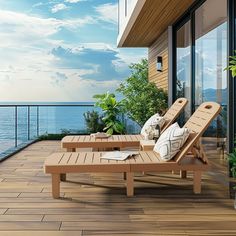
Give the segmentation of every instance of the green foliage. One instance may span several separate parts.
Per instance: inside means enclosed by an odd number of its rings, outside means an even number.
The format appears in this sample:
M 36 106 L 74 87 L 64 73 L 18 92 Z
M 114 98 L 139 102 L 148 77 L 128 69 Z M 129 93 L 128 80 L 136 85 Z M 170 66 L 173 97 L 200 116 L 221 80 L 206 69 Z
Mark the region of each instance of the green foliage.
M 230 168 L 233 178 L 236 178 L 236 145 L 235 148 L 234 147 L 233 152 L 228 155 L 229 164 Z M 234 143 L 236 144 L 236 139 Z
M 131 71 L 131 75 L 127 78 L 125 82 L 121 83 L 117 91 L 123 94 L 124 98 L 122 102 L 123 102 L 124 106 L 124 111 L 131 119 L 135 121 L 141 126 L 143 126 L 147 119 L 154 114 L 158 112 L 162 114 L 167 108 L 167 102 L 168 98 L 167 94 L 163 89 L 157 88 L 155 84 L 148 81 L 148 62 L 146 59 L 142 59 L 140 63 L 133 64 L 132 63 L 130 67 Z
M 43 134 L 45 135 L 40 135 L 38 138 L 39 141 L 48 140 L 60 140 L 68 134 Z
M 104 94 L 102 94 L 94 95 L 94 98 L 98 100 L 97 101 L 95 104 L 95 106 L 100 107 L 102 110 L 104 114 L 104 116 L 102 119 L 106 126 L 103 130 L 107 132 L 106 133 L 111 135 L 115 133 L 119 134 L 123 134 L 125 132 L 125 128 L 123 124 L 118 120 L 118 116 L 122 113 L 122 107 L 123 107 L 121 102 L 117 101 L 115 95 L 108 92 Z
M 232 153 L 229 154 L 228 157 L 230 169 L 233 178 L 236 178 L 236 139 L 235 142 L 235 146 Z M 230 70 L 232 74 L 232 77 L 236 77 L 236 55 L 235 55 L 228 57 L 230 58 L 229 62 L 229 66 L 224 69 L 226 70 Z
M 60 140 L 67 135 L 71 134 L 71 132 L 70 131 L 66 129 L 62 129 L 60 134 L 50 134 L 46 133 L 42 135 L 41 134 L 38 138 L 39 141 L 46 140 Z
M 83 114 L 83 115 L 85 119 L 86 124 L 88 132 L 89 133 L 94 133 L 103 131 L 103 130 L 105 126 L 104 122 L 103 122 L 102 118 L 97 111 L 87 111 L 87 112 Z
M 230 58 L 229 62 L 229 66 L 224 69 L 226 70 L 230 70 L 232 74 L 232 77 L 236 77 L 236 55 L 231 56 L 228 58 Z

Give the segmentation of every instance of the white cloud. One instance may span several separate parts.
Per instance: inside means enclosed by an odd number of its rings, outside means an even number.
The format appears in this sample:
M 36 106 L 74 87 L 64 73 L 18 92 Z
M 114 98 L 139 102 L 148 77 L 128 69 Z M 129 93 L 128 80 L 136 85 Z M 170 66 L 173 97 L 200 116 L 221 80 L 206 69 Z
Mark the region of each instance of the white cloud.
M 59 59 L 51 54 L 52 49 L 60 46 L 73 49 L 71 50 L 82 50 L 79 48 L 90 48 L 96 50 L 111 50 L 116 51 L 119 58 L 112 62 L 117 70 L 127 69 L 127 63 L 136 61 L 140 55 L 131 54 L 126 54 L 114 45 L 90 41 L 92 43 L 68 42 L 68 46 L 64 40 L 64 38 L 55 36 L 61 29 L 65 28 L 77 34 L 84 25 L 96 23 L 97 17 L 95 20 L 90 16 L 82 18 L 70 19 L 43 18 L 38 16 L 10 11 L 0 10 L 0 55 L 5 55 L 0 58 L 0 101 L 7 101 L 91 101 L 93 94 L 106 92 L 107 90 L 114 91 L 121 81 L 111 79 L 109 82 L 104 79 L 100 81 L 95 80 L 95 75 L 98 69 L 94 66 L 88 67 L 84 69 L 78 69 L 64 68 L 57 63 Z M 114 20 L 102 7 L 98 8 L 99 16 L 103 16 L 103 20 L 114 22 Z M 54 5 L 60 2 L 53 2 Z
M 97 43 L 84 43 L 73 47 L 72 46 L 73 50 L 79 49 L 77 50 L 81 50 L 82 47 L 82 49 L 84 48 L 98 50 L 110 50 L 117 51 L 117 47 L 114 45 L 109 44 L 100 42 L 95 42 Z
M 77 32 L 78 28 L 86 24 L 90 24 L 94 20 L 90 17 L 63 20 L 52 18 L 45 18 L 9 11 L 0 10 L 0 36 L 1 40 L 0 47 L 0 55 L 5 55 L 0 58 L 0 101 L 7 101 L 74 101 L 89 101 L 92 97 L 93 93 L 88 93 L 87 91 L 94 91 L 94 93 L 105 91 L 111 84 L 103 83 L 98 83 L 94 80 L 85 81 L 81 77 L 85 75 L 94 74 L 94 69 L 69 69 L 56 67 L 55 63 L 58 59 L 49 52 L 54 48 L 64 44 L 63 39 L 51 38 L 54 34 L 60 31 L 63 27 Z M 62 79 L 64 74 L 66 79 Z
M 41 2 L 37 2 L 39 3 L 34 3 L 36 4 L 32 5 L 33 8 L 37 7 L 42 6 L 45 4 Z
M 95 6 L 95 11 L 99 14 L 98 18 L 103 21 L 115 24 L 117 24 L 118 20 L 118 4 L 107 3 L 107 4 L 100 5 L 96 7 Z
M 84 1 L 87 1 L 85 0 L 65 0 L 66 3 L 76 3 Z
M 42 71 L 28 70 L 26 70 L 20 73 L 17 70 L 13 73 L 17 73 L 17 79 L 12 79 L 12 77 L 16 78 L 16 74 L 8 77 L 4 76 L 0 72 L 0 79 L 1 83 L 0 90 L 0 101 L 24 101 L 43 102 L 41 101 L 49 102 L 53 102 L 64 101 L 62 102 L 81 101 L 87 102 L 93 100 L 93 95 L 99 93 L 104 93 L 108 90 L 112 92 L 116 89 L 120 82 L 121 81 L 98 81 L 90 79 L 82 79 L 80 75 L 77 70 L 57 70 L 47 71 L 49 70 Z M 59 75 L 63 75 L 66 79 L 64 80 L 56 77 Z M 82 73 L 87 73 L 86 71 L 82 71 Z
M 84 18 L 70 19 L 63 20 L 52 18 L 42 18 L 35 16 L 27 15 L 23 13 L 19 13 L 10 11 L 0 10 L 0 35 L 1 41 L 0 48 L 13 47 L 18 48 L 19 45 L 23 46 L 25 45 L 29 46 L 42 45 L 58 45 L 58 43 L 62 43 L 62 40 L 49 39 L 51 38 L 49 37 L 60 31 L 61 28 L 66 28 L 70 30 L 77 30 L 79 26 L 80 28 L 86 24 L 90 24 L 95 22 L 90 16 Z
M 58 4 L 57 4 L 52 7 L 51 11 L 52 13 L 56 13 L 60 11 L 68 9 L 69 7 L 62 3 Z
M 113 61 L 112 62 L 115 67 L 116 71 L 123 71 L 127 70 L 127 65 L 129 65 L 133 63 L 138 63 L 143 58 L 147 58 L 147 50 L 145 49 L 136 49 L 136 50 L 134 53 L 132 49 L 125 48 L 127 49 L 123 49 L 119 48 L 121 49 L 117 49 L 117 55 L 118 59 Z

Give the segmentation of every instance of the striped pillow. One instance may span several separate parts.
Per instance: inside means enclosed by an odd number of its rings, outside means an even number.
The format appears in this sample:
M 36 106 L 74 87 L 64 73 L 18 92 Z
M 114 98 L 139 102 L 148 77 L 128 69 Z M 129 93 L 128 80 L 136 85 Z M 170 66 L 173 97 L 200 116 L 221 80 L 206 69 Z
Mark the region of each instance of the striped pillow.
M 186 141 L 188 139 L 190 132 L 187 128 L 180 128 L 177 122 L 173 124 L 162 133 L 154 147 L 154 151 L 159 153 L 160 156 L 163 161 L 168 161 L 172 159 L 179 151 Z

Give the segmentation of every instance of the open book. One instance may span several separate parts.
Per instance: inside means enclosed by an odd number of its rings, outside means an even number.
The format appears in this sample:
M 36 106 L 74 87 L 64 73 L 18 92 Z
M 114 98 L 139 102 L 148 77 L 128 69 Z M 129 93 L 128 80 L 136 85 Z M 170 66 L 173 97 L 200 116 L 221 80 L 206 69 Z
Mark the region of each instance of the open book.
M 120 160 L 122 161 L 126 159 L 131 156 L 134 156 L 139 154 L 138 152 L 130 151 L 114 151 L 110 152 L 107 152 L 103 154 L 100 158 L 104 159 L 115 160 Z

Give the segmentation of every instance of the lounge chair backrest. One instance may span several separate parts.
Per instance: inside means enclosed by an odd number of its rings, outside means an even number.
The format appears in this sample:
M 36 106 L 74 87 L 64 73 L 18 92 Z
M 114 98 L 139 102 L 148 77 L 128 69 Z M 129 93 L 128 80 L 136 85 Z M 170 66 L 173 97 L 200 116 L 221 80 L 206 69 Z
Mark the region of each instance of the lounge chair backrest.
M 186 98 L 178 98 L 167 111 L 163 117 L 164 117 L 165 121 L 165 123 L 161 130 L 161 132 L 162 132 L 172 124 L 178 117 L 185 107 L 187 105 L 188 101 Z
M 213 120 L 219 114 L 221 110 L 221 106 L 217 103 L 213 102 L 206 102 L 201 104 L 189 119 L 184 126 L 190 130 L 190 135 L 188 139 L 180 151 L 174 158 L 175 161 L 178 162 L 193 148 L 193 146 L 197 144 L 202 135 L 206 130 Z

